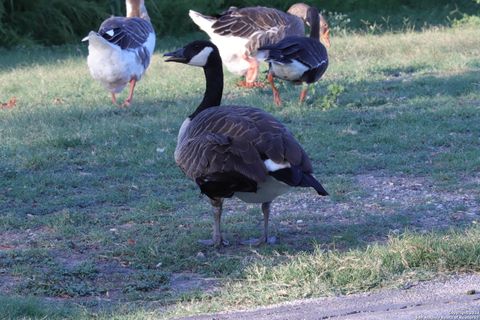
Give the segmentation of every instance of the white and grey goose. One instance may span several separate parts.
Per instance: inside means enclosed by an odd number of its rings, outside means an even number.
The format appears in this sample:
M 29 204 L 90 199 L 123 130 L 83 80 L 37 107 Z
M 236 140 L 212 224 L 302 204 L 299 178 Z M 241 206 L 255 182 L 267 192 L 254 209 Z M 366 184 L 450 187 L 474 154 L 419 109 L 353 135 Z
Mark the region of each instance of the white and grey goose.
M 309 85 L 319 80 L 325 72 L 328 66 L 328 57 L 326 48 L 320 41 L 320 31 L 319 24 L 321 24 L 318 11 L 315 7 L 309 7 L 307 12 L 308 20 L 312 22 L 310 37 L 288 36 L 276 43 L 259 47 L 257 56 L 260 60 L 265 59 L 269 64 L 268 80 L 271 84 L 274 97 L 274 101 L 277 105 L 281 105 L 281 101 L 278 89 L 275 86 L 273 78 L 275 77 L 297 83 L 304 83 L 300 96 L 300 102 L 304 102 Z
M 165 54 L 169 61 L 203 67 L 206 80 L 206 88 L 203 99 L 194 112 L 185 120 L 180 128 L 175 153 L 175 161 L 188 177 L 197 183 L 202 193 L 209 197 L 214 208 L 214 224 L 212 240 L 204 240 L 203 243 L 218 246 L 224 244 L 220 230 L 223 199 L 234 196 L 248 203 L 261 203 L 264 217 L 264 228 L 262 238 L 243 242 L 253 244 L 270 242 L 268 235 L 268 224 L 271 200 L 295 187 L 312 187 L 321 195 L 328 194 L 312 173 L 312 165 L 306 153 L 288 129 L 271 115 L 258 108 L 234 105 L 220 105 L 223 91 L 223 74 L 221 58 L 216 46 L 208 41 L 195 41 L 178 50 Z
M 262 86 L 256 80 L 258 75 L 259 63 L 256 57 L 256 51 L 261 46 L 276 43 L 286 36 L 297 35 L 302 37 L 305 33 L 304 21 L 308 5 L 302 4 L 297 4 L 292 6 L 287 13 L 277 9 L 258 6 L 242 8 L 232 7 L 218 16 L 206 16 L 190 9 L 189 15 L 196 25 L 208 34 L 212 42 L 218 47 L 223 62 L 229 71 L 245 77 L 245 81 L 240 83 L 244 87 Z M 328 26 L 325 22 L 326 28 L 322 28 L 322 36 L 326 37 L 325 42 L 328 42 Z
M 117 106 L 116 94 L 120 92 L 130 83 L 130 88 L 129 93 L 122 106 L 129 106 L 133 98 L 134 89 L 137 81 L 139 81 L 148 67 L 155 47 L 155 34 L 143 0 L 126 0 L 127 16 L 123 17 L 114 16 L 109 18 L 102 23 L 98 32 L 91 31 L 88 36 L 83 39 L 83 41 L 89 40 L 89 53 L 87 61 L 90 72 L 93 78 L 101 83 L 111 93 L 112 101 Z

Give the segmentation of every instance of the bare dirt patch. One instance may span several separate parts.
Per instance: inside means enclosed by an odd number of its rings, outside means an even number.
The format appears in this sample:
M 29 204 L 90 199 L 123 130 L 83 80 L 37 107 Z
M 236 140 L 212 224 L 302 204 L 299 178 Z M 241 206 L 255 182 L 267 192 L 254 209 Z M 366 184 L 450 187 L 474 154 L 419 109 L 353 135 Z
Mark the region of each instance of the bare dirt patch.
M 279 236 L 289 243 L 296 243 L 307 234 L 317 238 L 320 243 L 330 243 L 347 230 L 365 241 L 383 240 L 391 233 L 400 233 L 406 229 L 418 232 L 445 230 L 451 227 L 463 227 L 480 222 L 480 177 L 474 176 L 465 181 L 466 188 L 446 190 L 425 177 L 397 176 L 378 174 L 357 175 L 351 182 L 352 191 L 348 192 L 340 199 L 335 200 L 330 197 L 319 197 L 310 190 L 295 191 L 279 198 L 272 203 L 271 220 L 271 229 L 278 229 Z M 250 210 L 258 211 L 258 220 L 261 224 L 261 211 L 259 205 L 248 205 L 236 199 L 227 200 L 224 207 L 226 216 L 233 215 Z

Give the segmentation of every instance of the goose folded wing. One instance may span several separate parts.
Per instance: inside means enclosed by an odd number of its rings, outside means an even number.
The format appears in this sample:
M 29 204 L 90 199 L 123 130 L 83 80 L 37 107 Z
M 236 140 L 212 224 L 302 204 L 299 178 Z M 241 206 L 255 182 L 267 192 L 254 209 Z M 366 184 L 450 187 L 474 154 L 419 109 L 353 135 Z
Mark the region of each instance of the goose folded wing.
M 311 162 L 302 148 L 287 128 L 272 116 L 262 110 L 255 108 L 236 106 L 225 106 L 216 108 L 212 108 L 211 112 L 200 113 L 195 120 L 201 125 L 191 126 L 187 133 L 189 137 L 180 148 L 177 162 L 186 174 L 194 180 L 202 176 L 212 174 L 216 172 L 228 172 L 235 171 L 257 182 L 264 181 L 268 173 L 264 161 L 268 159 L 280 164 L 288 162 L 292 166 L 299 166 L 303 172 L 312 173 Z
M 294 59 L 312 69 L 328 63 L 327 53 L 325 47 L 319 42 L 306 37 L 290 36 L 292 37 L 285 38 L 276 44 L 263 46 L 259 50 L 269 50 L 267 60 L 273 60 L 282 63 L 291 63 Z
M 324 46 L 319 42 L 310 38 L 306 38 L 302 39 L 302 43 L 303 41 L 302 47 L 302 51 L 299 52 L 297 60 L 308 66 L 313 69 L 314 68 L 318 68 L 323 66 L 325 69 L 328 64 L 328 58 L 326 50 Z
M 154 31 L 150 22 L 140 18 L 111 17 L 103 22 L 99 29 L 99 34 L 109 42 L 117 45 L 122 49 L 136 49 L 142 47 L 146 42 L 148 38 Z
M 185 173 L 188 176 L 193 180 L 223 173 L 227 174 L 232 173 L 237 173 L 257 182 L 264 181 L 267 173 L 264 164 L 252 143 L 246 140 L 232 138 L 220 133 L 208 132 L 190 139 L 189 139 L 181 149 L 177 162 Z
M 271 43 L 264 40 L 269 37 L 275 37 L 277 33 L 280 40 L 283 36 L 284 30 L 287 23 L 285 13 L 275 9 L 260 7 L 250 7 L 248 8 L 236 9 L 228 11 L 219 17 L 216 22 L 212 25 L 214 32 L 222 36 L 232 36 L 244 38 L 254 37 L 256 42 L 263 44 Z

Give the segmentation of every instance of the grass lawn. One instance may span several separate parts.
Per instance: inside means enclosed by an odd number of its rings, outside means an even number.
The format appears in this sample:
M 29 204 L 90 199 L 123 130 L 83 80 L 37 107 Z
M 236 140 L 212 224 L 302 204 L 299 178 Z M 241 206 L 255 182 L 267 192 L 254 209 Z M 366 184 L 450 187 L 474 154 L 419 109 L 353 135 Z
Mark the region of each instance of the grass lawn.
M 316 197 L 313 190 L 298 190 L 277 199 L 272 206 L 271 231 L 278 239 L 277 244 L 257 248 L 238 245 L 241 239 L 260 235 L 262 218 L 259 206 L 248 205 L 234 199 L 226 201 L 222 228 L 231 246 L 218 250 L 206 248 L 195 241 L 211 237 L 211 209 L 209 203 L 175 165 L 173 158 L 177 132 L 184 118 L 199 104 L 205 87 L 202 69 L 163 62 L 162 54 L 189 40 L 160 40 L 148 74 L 139 82 L 132 107 L 122 110 L 111 105 L 108 93 L 91 79 L 86 66 L 86 46 L 0 50 L 0 103 L 16 97 L 15 107 L 0 109 L 0 296 L 1 319 L 19 318 L 26 319 L 150 319 L 261 305 L 306 297 L 348 293 L 406 284 L 441 274 L 480 271 L 480 70 L 480 41 L 477 28 L 464 27 L 403 34 L 353 35 L 332 39 L 329 68 L 304 105 L 297 104 L 300 87 L 280 83 L 284 107 L 275 107 L 270 88 L 247 90 L 236 87 L 237 78 L 227 73 L 223 103 L 259 106 L 272 113 L 289 127 L 311 156 L 317 177 L 332 195 L 326 198 Z

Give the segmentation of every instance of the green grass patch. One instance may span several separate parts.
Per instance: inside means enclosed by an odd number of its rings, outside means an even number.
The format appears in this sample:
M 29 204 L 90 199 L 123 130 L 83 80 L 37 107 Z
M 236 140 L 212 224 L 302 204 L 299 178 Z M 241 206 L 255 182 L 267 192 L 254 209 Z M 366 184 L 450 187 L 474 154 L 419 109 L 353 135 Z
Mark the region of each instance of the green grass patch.
M 373 244 L 364 249 L 359 249 L 342 252 L 335 250 L 327 250 L 317 247 L 313 253 L 305 253 L 292 256 L 286 262 L 277 264 L 274 259 L 266 256 L 246 269 L 244 280 L 228 282 L 220 292 L 209 296 L 204 295 L 199 299 L 193 299 L 190 303 L 182 305 L 176 312 L 183 314 L 229 310 L 240 306 L 245 307 L 271 304 L 289 300 L 331 295 L 345 294 L 385 287 L 401 286 L 407 281 L 412 282 L 428 279 L 435 275 L 456 272 L 480 270 L 480 228 L 475 227 L 464 231 L 453 231 L 443 234 L 432 233 L 421 235 L 407 232 L 399 236 L 390 236 L 386 244 Z
M 468 239 L 478 239 L 479 208 L 480 130 L 480 97 L 478 74 L 480 43 L 477 29 L 466 26 L 432 30 L 416 33 L 332 36 L 329 70 L 309 94 L 305 105 L 298 104 L 299 87 L 279 81 L 284 107 L 275 107 L 270 88 L 247 90 L 236 87 L 237 78 L 226 71 L 224 103 L 258 106 L 273 114 L 290 128 L 310 156 L 317 176 L 332 196 L 321 199 L 308 190 L 298 190 L 273 202 L 270 231 L 279 239 L 276 245 L 252 248 L 239 245 L 240 240 L 260 235 L 262 219 L 259 206 L 227 200 L 222 223 L 223 231 L 232 246 L 218 250 L 202 247 L 196 240 L 211 237 L 212 212 L 209 204 L 175 164 L 173 158 L 178 128 L 199 102 L 205 88 L 202 69 L 164 63 L 161 54 L 200 35 L 195 33 L 187 38 L 160 40 L 149 71 L 137 86 L 133 105 L 127 109 L 115 109 L 103 88 L 92 80 L 86 68 L 86 45 L 47 48 L 3 50 L 0 56 L 0 103 L 16 96 L 18 105 L 11 109 L 0 109 L 0 306 L 12 318 L 63 318 L 66 311 L 72 319 L 152 319 L 160 317 L 167 307 L 185 313 L 264 304 L 290 299 L 367 290 L 448 273 L 478 270 L 478 249 Z M 53 300 L 55 308 L 40 308 Z M 361 266 L 364 259 L 371 269 Z

